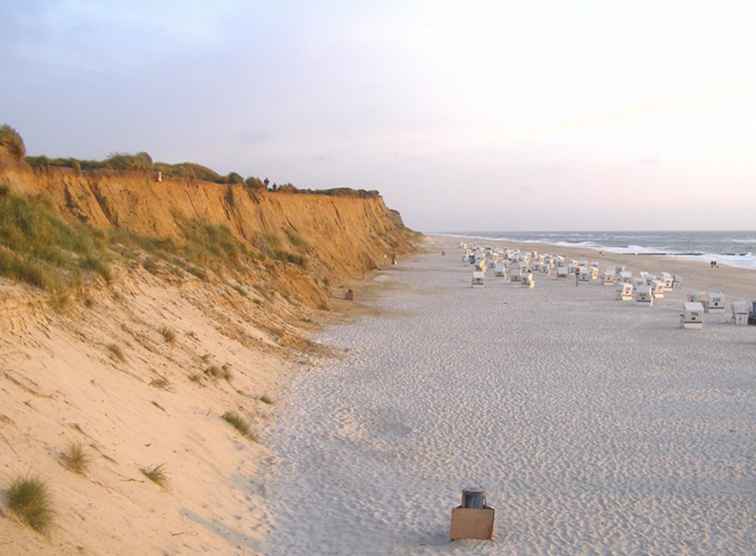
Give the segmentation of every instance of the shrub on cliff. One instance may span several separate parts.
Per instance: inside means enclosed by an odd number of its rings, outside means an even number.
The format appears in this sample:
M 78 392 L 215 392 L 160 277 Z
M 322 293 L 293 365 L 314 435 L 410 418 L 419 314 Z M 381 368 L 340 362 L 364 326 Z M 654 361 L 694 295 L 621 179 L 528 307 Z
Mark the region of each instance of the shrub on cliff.
M 251 189 L 256 190 L 263 190 L 268 188 L 263 181 L 256 177 L 248 177 L 245 181 L 245 185 Z
M 111 154 L 106 160 L 104 165 L 108 168 L 118 170 L 140 170 L 144 171 L 153 169 L 153 161 L 149 154 L 145 152 L 141 152 L 134 155 L 119 153 Z
M 15 129 L 5 123 L 4 125 L 0 126 L 0 150 L 5 150 L 11 157 L 17 161 L 21 161 L 25 157 L 26 151 L 24 142 L 20 134 Z
M 243 177 L 239 174 L 235 172 L 232 172 L 227 175 L 226 182 L 229 184 L 240 184 L 244 183 L 244 181 Z

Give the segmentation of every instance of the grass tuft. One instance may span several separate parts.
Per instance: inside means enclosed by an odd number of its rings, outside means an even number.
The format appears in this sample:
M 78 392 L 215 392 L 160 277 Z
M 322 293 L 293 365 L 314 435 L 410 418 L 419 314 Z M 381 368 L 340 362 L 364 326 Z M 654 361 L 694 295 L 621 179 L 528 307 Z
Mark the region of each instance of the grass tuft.
M 53 512 L 51 506 L 51 502 L 47 486 L 41 479 L 32 477 L 30 478 L 18 478 L 12 482 L 7 493 L 7 500 L 8 508 L 13 512 L 25 523 L 37 532 L 44 533 L 48 530 L 53 520 Z
M 158 378 L 154 379 L 150 382 L 150 386 L 160 389 L 167 390 L 169 389 L 170 385 L 169 381 L 163 377 Z
M 159 329 L 160 334 L 162 335 L 164 339 L 167 343 L 174 344 L 176 340 L 176 335 L 174 331 L 170 328 L 166 326 L 164 326 Z
M 150 480 L 154 483 L 162 487 L 165 487 L 167 480 L 167 476 L 163 470 L 164 464 L 160 464 L 150 468 L 144 467 L 139 470 Z
M 76 442 L 70 444 L 60 456 L 60 460 L 67 469 L 71 471 L 82 475 L 85 474 L 89 464 L 89 459 L 80 443 Z
M 117 359 L 122 362 L 126 361 L 125 355 L 122 349 L 116 344 L 111 343 L 107 347 L 108 351 Z
M 237 412 L 230 411 L 223 414 L 221 418 L 234 427 L 242 436 L 246 437 L 250 437 L 250 429 L 249 425 Z

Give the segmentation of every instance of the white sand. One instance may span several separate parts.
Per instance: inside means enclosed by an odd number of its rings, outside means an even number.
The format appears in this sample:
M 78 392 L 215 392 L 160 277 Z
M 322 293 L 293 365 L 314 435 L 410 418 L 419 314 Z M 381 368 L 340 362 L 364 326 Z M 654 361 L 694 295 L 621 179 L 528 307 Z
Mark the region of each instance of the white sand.
M 264 481 L 271 531 L 264 553 L 274 555 L 349 554 L 753 554 L 756 550 L 756 327 L 737 327 L 709 317 L 702 332 L 678 328 L 683 291 L 676 291 L 652 308 L 614 301 L 614 288 L 537 277 L 533 291 L 489 277 L 486 289 L 470 289 L 471 267 L 462 265 L 458 248 L 444 256 L 421 256 L 381 275 L 401 284 L 379 302 L 395 316 L 365 316 L 358 323 L 333 327 L 318 339 L 350 350 L 344 359 L 301 375 L 290 389 L 277 423 L 265 439 L 279 459 Z M 465 485 L 484 486 L 497 513 L 495 542 L 447 542 L 450 512 Z

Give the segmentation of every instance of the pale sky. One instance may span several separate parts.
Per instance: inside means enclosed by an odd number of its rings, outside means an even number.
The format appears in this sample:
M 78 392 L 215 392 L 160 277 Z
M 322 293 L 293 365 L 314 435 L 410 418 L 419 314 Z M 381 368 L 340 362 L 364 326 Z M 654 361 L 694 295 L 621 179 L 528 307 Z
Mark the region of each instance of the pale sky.
M 440 1 L 161 1 L 59 1 L 0 2 L 1 58 L 0 119 L 21 131 L 30 153 L 99 159 L 111 153 L 144 151 L 165 162 L 194 161 L 226 173 L 232 170 L 302 187 L 350 186 L 380 189 L 388 205 L 401 211 L 408 226 L 425 231 L 493 230 L 756 229 L 756 3 L 717 1 Z

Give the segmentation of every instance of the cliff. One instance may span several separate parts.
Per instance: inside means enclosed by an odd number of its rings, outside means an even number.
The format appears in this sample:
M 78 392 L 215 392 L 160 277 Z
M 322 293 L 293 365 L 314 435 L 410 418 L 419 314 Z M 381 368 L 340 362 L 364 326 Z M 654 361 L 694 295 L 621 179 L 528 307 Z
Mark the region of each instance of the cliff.
M 274 192 L 190 179 L 155 180 L 153 174 L 134 172 L 78 172 L 60 168 L 40 169 L 0 156 L 0 249 L 0 490 L 8 493 L 0 503 L 0 552 L 16 554 L 255 553 L 270 526 L 265 514 L 265 487 L 255 470 L 269 460 L 264 437 L 280 391 L 290 372 L 306 370 L 333 351 L 307 338 L 352 281 L 389 262 L 391 255 L 411 252 L 418 238 L 376 194 Z M 13 484 L 31 478 L 46 486 L 50 512 L 47 526 L 35 527 L 13 501 Z

